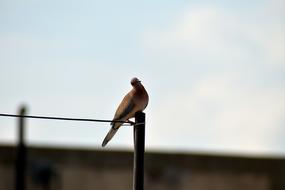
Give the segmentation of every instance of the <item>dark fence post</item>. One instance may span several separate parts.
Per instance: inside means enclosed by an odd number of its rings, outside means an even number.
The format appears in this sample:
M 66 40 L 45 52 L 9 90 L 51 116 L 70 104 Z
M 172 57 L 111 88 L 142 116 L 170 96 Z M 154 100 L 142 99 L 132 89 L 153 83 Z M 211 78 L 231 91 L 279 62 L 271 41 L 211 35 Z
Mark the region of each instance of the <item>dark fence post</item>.
M 19 117 L 18 122 L 18 142 L 16 150 L 16 161 L 15 186 L 15 190 L 25 190 L 26 188 L 25 178 L 26 170 L 26 153 L 25 138 L 24 140 L 25 134 L 25 118 L 23 117 Z M 19 115 L 24 116 L 26 113 L 26 108 L 23 106 L 22 106 L 19 111 Z
M 144 188 L 144 162 L 145 142 L 145 113 L 141 112 L 137 112 L 135 115 L 134 135 L 134 159 L 133 178 L 133 190 L 143 190 Z

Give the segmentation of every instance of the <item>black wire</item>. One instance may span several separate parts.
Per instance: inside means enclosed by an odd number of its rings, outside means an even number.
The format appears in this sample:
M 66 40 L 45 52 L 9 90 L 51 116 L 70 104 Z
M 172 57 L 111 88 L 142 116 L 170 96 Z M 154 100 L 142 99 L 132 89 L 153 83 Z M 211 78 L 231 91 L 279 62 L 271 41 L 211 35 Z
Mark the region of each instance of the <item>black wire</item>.
M 75 121 L 79 121 L 96 122 L 106 122 L 111 123 L 111 122 L 127 124 L 134 125 L 135 123 L 131 121 L 114 120 L 109 120 L 93 119 L 79 118 L 75 118 L 59 117 L 42 116 L 20 115 L 12 114 L 11 114 L 0 114 L 0 116 L 9 117 L 16 117 L 29 118 L 40 119 L 57 120 L 64 120 Z

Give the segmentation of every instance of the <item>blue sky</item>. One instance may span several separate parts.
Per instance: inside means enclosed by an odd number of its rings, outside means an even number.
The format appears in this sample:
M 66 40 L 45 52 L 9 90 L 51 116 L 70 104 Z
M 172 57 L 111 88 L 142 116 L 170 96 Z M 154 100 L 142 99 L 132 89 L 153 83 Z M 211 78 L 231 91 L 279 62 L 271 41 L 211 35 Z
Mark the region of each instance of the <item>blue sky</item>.
M 285 155 L 285 149 L 285 24 L 284 1 L 279 0 L 249 1 L 145 1 L 141 2 L 125 1 L 54 1 L 42 2 L 34 0 L 22 1 L 16 0 L 10 1 L 0 0 L 0 59 L 1 113 L 15 113 L 19 105 L 26 104 L 29 108 L 28 113 L 34 115 L 53 115 L 65 117 L 99 118 L 111 119 L 118 104 L 131 87 L 129 82 L 132 77 L 136 76 L 142 80 L 150 95 L 150 102 L 146 111 L 147 117 L 147 125 L 146 148 L 151 149 L 161 149 L 175 151 L 206 151 L 257 155 Z M 99 148 L 102 140 L 109 129 L 109 125 L 98 123 L 82 123 L 51 121 L 28 120 L 28 143 L 36 145 L 73 146 Z M 0 143 L 14 143 L 16 134 L 15 128 L 16 120 L 9 118 L 0 118 Z M 108 148 L 132 148 L 132 130 L 124 126 L 113 139 Z

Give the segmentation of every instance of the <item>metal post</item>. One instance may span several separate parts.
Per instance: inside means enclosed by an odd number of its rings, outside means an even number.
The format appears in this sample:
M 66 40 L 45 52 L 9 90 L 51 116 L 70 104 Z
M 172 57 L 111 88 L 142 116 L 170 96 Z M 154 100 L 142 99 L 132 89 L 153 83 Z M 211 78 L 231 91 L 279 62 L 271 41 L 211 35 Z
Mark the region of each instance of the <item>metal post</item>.
M 134 159 L 133 178 L 133 190 L 143 190 L 144 188 L 144 162 L 145 142 L 145 113 L 141 112 L 137 112 L 135 115 L 135 119 L 134 132 Z
M 25 137 L 25 118 L 23 117 L 19 117 L 18 124 L 18 142 L 16 152 L 16 164 L 15 183 L 15 190 L 25 190 L 26 188 L 25 180 L 26 160 L 26 149 L 24 137 Z M 26 108 L 23 106 L 22 106 L 19 111 L 19 115 L 24 116 L 26 112 Z

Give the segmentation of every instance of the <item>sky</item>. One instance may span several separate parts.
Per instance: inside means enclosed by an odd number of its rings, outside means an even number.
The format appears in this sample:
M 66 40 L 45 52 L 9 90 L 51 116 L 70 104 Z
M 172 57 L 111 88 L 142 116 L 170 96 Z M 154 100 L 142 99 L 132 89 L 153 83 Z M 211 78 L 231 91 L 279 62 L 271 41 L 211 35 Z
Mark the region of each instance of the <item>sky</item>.
M 150 101 L 146 111 L 146 150 L 153 150 L 199 152 L 273 156 L 285 156 L 285 4 L 285 0 L 239 1 L 208 0 L 198 1 L 148 1 L 136 2 L 128 0 L 117 1 L 77 0 L 46 1 L 28 0 L 0 0 L 0 113 L 17 113 L 21 105 L 27 105 L 27 114 L 34 115 L 101 119 L 112 119 L 116 108 L 124 96 L 131 88 L 130 80 L 133 76 L 141 79 L 150 96 Z M 29 119 L 27 123 L 27 141 L 29 145 L 46 146 L 83 147 L 101 149 L 101 143 L 110 127 L 107 123 L 98 123 L 37 120 Z M 105 149 L 132 149 L 133 139 L 132 128 L 124 125 Z M 0 144 L 15 144 L 17 119 L 0 117 Z

